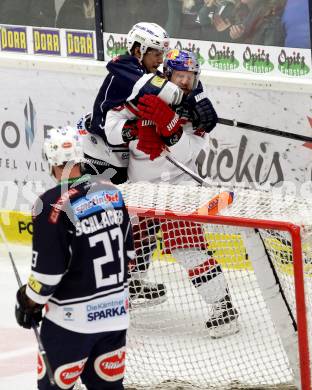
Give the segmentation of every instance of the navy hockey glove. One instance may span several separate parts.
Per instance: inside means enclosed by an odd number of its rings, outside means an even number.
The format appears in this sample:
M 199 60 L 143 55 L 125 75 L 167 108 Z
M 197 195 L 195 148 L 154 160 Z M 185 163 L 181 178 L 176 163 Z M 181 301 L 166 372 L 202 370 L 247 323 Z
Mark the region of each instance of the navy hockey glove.
M 186 104 L 188 107 L 191 115 L 191 119 L 193 126 L 197 129 L 202 129 L 205 133 L 209 133 L 213 130 L 216 125 L 218 121 L 218 117 L 216 112 L 212 104 L 208 98 L 202 95 L 203 93 L 196 94 L 195 91 L 186 97 Z
M 16 296 L 17 300 L 15 307 L 15 315 L 17 322 L 20 326 L 29 329 L 34 325 L 37 327 L 42 319 L 42 313 L 43 305 L 38 304 L 34 303 L 31 299 L 27 297 L 26 292 L 26 285 L 23 285 L 17 292 Z

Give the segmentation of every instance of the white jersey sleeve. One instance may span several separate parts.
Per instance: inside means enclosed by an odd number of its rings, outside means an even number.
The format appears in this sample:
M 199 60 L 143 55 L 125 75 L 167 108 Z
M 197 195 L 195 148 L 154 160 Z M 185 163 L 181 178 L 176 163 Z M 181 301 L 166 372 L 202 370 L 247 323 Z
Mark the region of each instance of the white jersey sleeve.
M 134 114 L 125 107 L 127 106 L 122 106 L 111 110 L 109 110 L 106 117 L 105 128 L 104 130 L 107 138 L 108 143 L 112 145 L 119 145 L 125 142 L 122 137 L 122 130 L 127 120 L 135 119 Z

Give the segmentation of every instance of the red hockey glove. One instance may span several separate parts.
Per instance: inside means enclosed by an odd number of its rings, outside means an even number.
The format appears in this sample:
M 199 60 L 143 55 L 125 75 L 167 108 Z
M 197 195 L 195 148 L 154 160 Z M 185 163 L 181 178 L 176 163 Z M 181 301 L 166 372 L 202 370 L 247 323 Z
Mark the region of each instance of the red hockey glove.
M 167 104 L 158 97 L 154 95 L 145 95 L 139 98 L 139 103 L 137 107 L 139 111 L 138 114 L 139 117 L 153 121 L 157 126 L 157 132 L 164 137 L 168 137 L 177 132 L 181 126 L 187 121 L 179 117 L 179 115 L 172 110 Z
M 160 156 L 162 152 L 166 147 L 165 143 L 163 141 L 160 137 L 156 132 L 156 129 L 154 125 L 151 125 L 150 121 L 144 120 L 138 120 L 137 124 L 138 130 L 138 140 L 137 149 L 143 152 L 148 155 L 151 161 Z

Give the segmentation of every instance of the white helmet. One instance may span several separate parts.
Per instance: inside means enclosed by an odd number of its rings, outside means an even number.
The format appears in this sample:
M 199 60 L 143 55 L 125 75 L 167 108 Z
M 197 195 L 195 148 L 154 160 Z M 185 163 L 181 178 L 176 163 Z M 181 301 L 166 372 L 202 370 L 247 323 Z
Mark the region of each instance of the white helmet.
M 131 50 L 135 42 L 141 43 L 140 50 L 142 54 L 141 60 L 148 48 L 156 49 L 162 51 L 167 51 L 169 48 L 169 37 L 166 31 L 162 27 L 155 23 L 140 22 L 134 25 L 127 35 L 127 49 L 129 54 L 131 54 Z
M 44 141 L 43 150 L 43 156 L 48 162 L 50 170 L 50 174 L 52 171 L 52 166 L 58 166 L 63 165 L 68 162 L 79 163 L 83 161 L 83 146 L 81 137 L 75 128 L 68 126 L 60 128 L 53 128 L 48 130 L 48 134 Z

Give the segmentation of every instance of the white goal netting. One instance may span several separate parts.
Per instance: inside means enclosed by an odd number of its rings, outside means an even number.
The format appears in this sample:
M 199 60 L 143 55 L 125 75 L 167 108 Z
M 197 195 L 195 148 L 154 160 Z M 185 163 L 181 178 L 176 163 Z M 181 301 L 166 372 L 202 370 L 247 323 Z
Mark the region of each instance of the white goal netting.
M 137 259 L 132 269 L 131 324 L 128 335 L 127 367 L 125 383 L 127 389 L 149 389 L 272 388 L 298 385 L 303 376 L 304 388 L 312 369 L 304 339 L 308 338 L 308 348 L 312 349 L 312 199 L 284 195 L 280 192 L 266 192 L 242 189 L 234 190 L 234 202 L 218 212 L 223 217 L 217 221 L 205 214 L 205 205 L 218 194 L 225 191 L 221 188 L 204 188 L 195 186 L 137 183 L 120 185 L 126 204 L 131 212 Z M 301 227 L 301 233 L 295 245 L 302 245 L 301 261 L 303 268 L 306 310 L 300 310 L 300 317 L 298 322 L 295 299 L 303 292 L 303 285 L 296 275 L 296 290 L 294 265 L 299 254 L 293 252 L 293 238 L 281 222 L 288 222 Z M 226 293 L 230 297 L 232 308 L 238 310 L 228 323 L 218 321 L 207 328 L 207 322 L 214 316 L 216 307 Z M 258 223 L 265 220 L 271 222 L 267 227 Z M 298 344 L 298 324 L 301 338 Z M 258 226 L 260 234 L 254 231 Z

